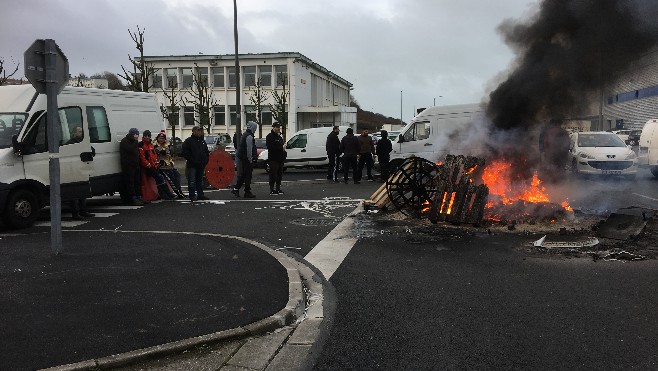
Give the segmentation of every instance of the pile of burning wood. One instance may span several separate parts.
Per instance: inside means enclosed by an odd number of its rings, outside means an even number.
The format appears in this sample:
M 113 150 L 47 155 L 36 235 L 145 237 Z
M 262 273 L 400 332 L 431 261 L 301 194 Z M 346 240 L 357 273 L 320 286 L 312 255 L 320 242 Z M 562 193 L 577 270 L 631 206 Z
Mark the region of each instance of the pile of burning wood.
M 394 207 L 404 213 L 423 218 L 427 217 L 432 223 L 443 222 L 479 225 L 485 220 L 492 222 L 508 223 L 564 220 L 572 210 L 566 202 L 561 205 L 551 203 L 536 175 L 528 184 L 521 184 L 521 191 L 510 192 L 512 180 L 505 176 L 509 164 L 495 162 L 485 167 L 485 160 L 479 157 L 447 155 L 444 161 L 436 164 L 421 158 L 411 158 L 405 161 L 391 177 L 370 198 L 379 208 L 390 208 Z

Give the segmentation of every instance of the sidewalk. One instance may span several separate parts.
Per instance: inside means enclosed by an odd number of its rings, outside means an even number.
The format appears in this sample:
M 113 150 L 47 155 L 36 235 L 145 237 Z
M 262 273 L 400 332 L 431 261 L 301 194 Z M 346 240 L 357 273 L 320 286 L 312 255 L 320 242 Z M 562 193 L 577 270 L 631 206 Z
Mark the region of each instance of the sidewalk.
M 0 235 L 0 248 L 4 252 L 0 264 L 0 307 L 4 309 L 0 325 L 1 340 L 0 370 L 29 370 L 82 362 L 71 369 L 102 366 L 118 366 L 145 356 L 183 350 L 213 340 L 237 338 L 264 333 L 288 325 L 303 312 L 303 295 L 299 274 L 286 263 L 287 256 L 247 240 L 207 234 L 194 234 L 98 231 L 68 231 L 63 232 L 63 253 L 55 257 L 50 251 L 50 233 L 23 235 Z

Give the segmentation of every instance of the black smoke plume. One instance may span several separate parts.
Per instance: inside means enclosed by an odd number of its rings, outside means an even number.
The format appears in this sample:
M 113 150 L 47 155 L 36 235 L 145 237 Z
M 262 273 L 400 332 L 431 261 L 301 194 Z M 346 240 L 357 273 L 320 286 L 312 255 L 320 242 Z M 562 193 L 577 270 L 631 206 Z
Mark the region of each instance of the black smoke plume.
M 490 94 L 487 113 L 495 128 L 507 131 L 511 129 L 523 131 L 550 118 L 562 118 L 582 114 L 584 104 L 591 104 L 591 97 L 600 97 L 601 89 L 610 79 L 658 45 L 658 0 L 543 0 L 535 16 L 527 22 L 507 21 L 498 27 L 507 44 L 517 53 L 516 66 L 507 79 Z

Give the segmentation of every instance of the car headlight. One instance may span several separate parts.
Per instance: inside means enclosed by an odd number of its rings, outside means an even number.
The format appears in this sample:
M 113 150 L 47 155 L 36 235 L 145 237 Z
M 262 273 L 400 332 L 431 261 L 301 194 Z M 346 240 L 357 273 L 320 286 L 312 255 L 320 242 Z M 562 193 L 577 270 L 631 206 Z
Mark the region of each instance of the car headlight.
M 579 157 L 586 159 L 595 159 L 595 157 L 585 152 L 580 152 L 579 155 Z

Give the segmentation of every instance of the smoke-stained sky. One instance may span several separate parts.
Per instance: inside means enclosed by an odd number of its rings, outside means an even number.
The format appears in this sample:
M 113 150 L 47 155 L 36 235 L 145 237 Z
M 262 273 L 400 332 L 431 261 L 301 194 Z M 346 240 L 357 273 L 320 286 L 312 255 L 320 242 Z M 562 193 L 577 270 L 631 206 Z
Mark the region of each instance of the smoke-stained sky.
M 299 52 L 354 84 L 353 94 L 363 108 L 394 117 L 400 117 L 400 93 L 402 89 L 403 114 L 405 121 L 411 119 L 414 108 L 431 106 L 436 98 L 437 105 L 480 102 L 487 94 L 493 77 L 508 68 L 514 56 L 496 29 L 503 21 L 532 15 L 536 7 L 533 0 L 462 1 L 444 0 L 238 0 L 240 53 L 279 52 Z M 22 0 L 3 2 L 0 26 L 0 54 L 8 67 L 22 60 L 25 49 L 37 38 L 54 38 L 69 60 L 71 74 L 105 72 L 121 73 L 121 65 L 128 66 L 127 54 L 137 55 L 127 29 L 146 28 L 146 55 L 233 54 L 233 1 L 226 0 Z

